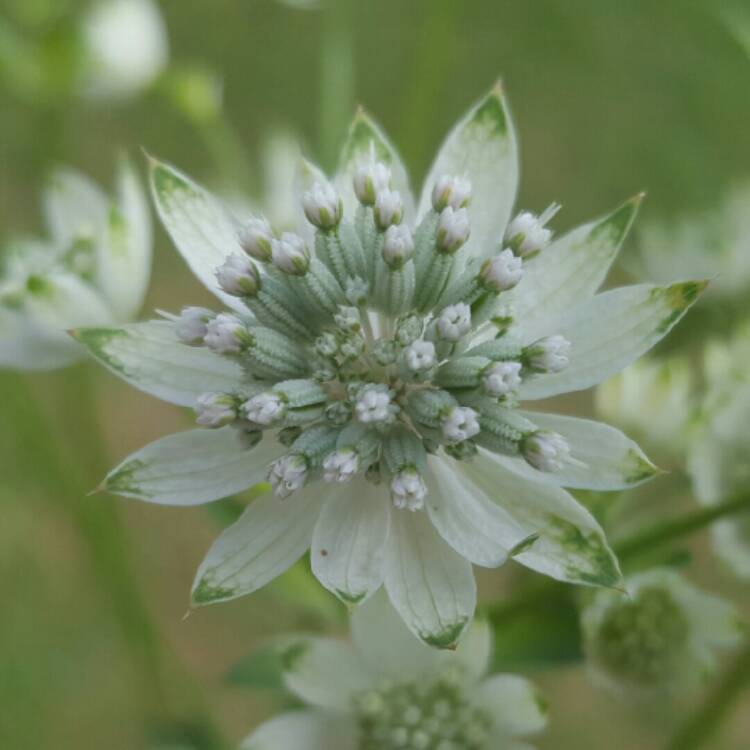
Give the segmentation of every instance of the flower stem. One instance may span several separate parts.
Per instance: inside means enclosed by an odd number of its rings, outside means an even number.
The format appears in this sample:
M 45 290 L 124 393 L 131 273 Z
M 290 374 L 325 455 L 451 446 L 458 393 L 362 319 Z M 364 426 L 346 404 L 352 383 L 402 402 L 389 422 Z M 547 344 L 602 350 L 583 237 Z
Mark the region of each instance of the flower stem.
M 707 745 L 744 690 L 750 687 L 750 643 L 747 643 L 742 651 L 734 657 L 733 665 L 711 692 L 703 706 L 683 723 L 666 747 L 669 750 L 694 750 Z

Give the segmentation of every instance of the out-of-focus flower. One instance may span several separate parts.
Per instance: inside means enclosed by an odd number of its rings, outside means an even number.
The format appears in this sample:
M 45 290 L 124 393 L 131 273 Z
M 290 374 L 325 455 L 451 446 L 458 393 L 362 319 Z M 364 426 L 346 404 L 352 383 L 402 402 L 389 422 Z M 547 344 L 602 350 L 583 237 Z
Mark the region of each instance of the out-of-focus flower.
M 132 384 L 175 403 L 194 406 L 201 393 L 225 393 L 245 404 L 261 391 L 274 393 L 283 405 L 270 425 L 239 418 L 230 426 L 172 435 L 142 449 L 109 474 L 104 488 L 150 502 L 183 505 L 213 501 L 268 479 L 276 494 L 258 498 L 212 547 L 198 572 L 192 596 L 197 605 L 227 600 L 256 591 L 310 550 L 313 572 L 323 584 L 349 605 L 362 602 L 383 586 L 411 631 L 434 647 L 454 646 L 473 615 L 477 598 L 472 565 L 499 566 L 509 557 L 553 578 L 586 585 L 617 586 L 621 572 L 598 523 L 564 488 L 625 489 L 650 479 L 658 471 L 633 441 L 607 424 L 519 409 L 517 404 L 591 387 L 633 362 L 665 335 L 701 293 L 704 281 L 629 287 L 597 293 L 636 213 L 639 197 L 557 239 L 529 218 L 513 237 L 517 245 L 533 229 L 534 247 L 513 271 L 515 285 L 488 283 L 484 262 L 504 253 L 518 183 L 515 133 L 499 86 L 478 102 L 449 134 L 428 176 L 416 211 L 405 169 L 389 140 L 365 113 L 358 112 L 343 149 L 339 173 L 330 180 L 310 162 L 300 161 L 296 181 L 298 229 L 271 237 L 269 259 L 265 224 L 254 218 L 251 236 L 219 200 L 170 165 L 152 162 L 152 191 L 164 224 L 194 273 L 232 311 L 207 322 L 203 345 L 195 345 L 194 311 L 172 323 L 159 321 L 112 330 L 80 329 L 75 335 L 104 364 Z M 391 226 L 408 225 L 415 247 L 396 261 L 384 248 Z M 243 242 L 252 253 L 242 265 L 225 259 L 241 254 Z M 354 459 L 339 473 L 341 450 Z
M 167 65 L 169 55 L 167 34 L 163 19 L 156 3 L 151 0 L 99 0 L 89 10 L 83 20 L 83 39 L 85 47 L 84 71 L 82 84 L 85 93 L 93 97 L 104 98 L 121 98 L 133 95 L 146 88 L 155 81 Z
M 504 673 L 486 676 L 491 652 L 491 635 L 485 623 L 475 622 L 455 652 L 437 652 L 414 640 L 383 596 L 377 596 L 357 610 L 352 617 L 352 643 L 312 636 L 283 639 L 280 650 L 286 688 L 306 706 L 274 718 L 258 727 L 241 745 L 243 750 L 437 750 L 533 750 L 527 739 L 546 727 L 546 705 L 531 682 L 519 676 Z
M 616 691 L 646 694 L 675 690 L 684 690 L 707 676 L 715 665 L 716 651 L 736 646 L 742 639 L 741 623 L 737 612 L 732 605 L 718 597 L 701 592 L 689 583 L 678 573 L 669 569 L 653 569 L 631 577 L 626 583 L 626 593 L 608 590 L 597 591 L 582 614 L 582 621 L 585 651 L 592 678 L 599 684 Z
M 638 361 L 598 387 L 595 396 L 597 410 L 602 417 L 628 430 L 632 430 L 649 444 L 657 444 L 673 453 L 683 449 L 687 440 L 687 428 L 690 417 L 693 379 L 689 362 L 679 357 L 663 361 L 645 359 Z
M 750 486 L 750 378 L 750 326 L 746 325 L 740 328 L 728 342 L 710 342 L 704 353 L 706 379 L 709 386 L 691 440 L 688 458 L 688 467 L 696 497 L 705 505 L 714 505 L 741 492 L 746 492 Z M 750 514 L 744 513 L 720 520 L 711 525 L 715 553 L 740 577 L 750 580 Z
M 116 198 L 110 198 L 85 176 L 68 169 L 60 170 L 53 176 L 42 200 L 50 237 L 41 240 L 21 239 L 11 242 L 6 250 L 0 282 L 0 366 L 23 370 L 52 369 L 70 364 L 86 354 L 64 331 L 83 325 L 105 326 L 132 321 L 140 308 L 149 282 L 152 242 L 152 231 L 149 209 L 138 178 L 129 164 L 123 162 L 118 173 Z
M 750 291 L 750 183 L 736 187 L 727 194 L 722 203 L 714 209 L 701 214 L 688 216 L 672 222 L 652 223 L 642 230 L 639 242 L 640 249 L 636 257 L 631 259 L 631 269 L 641 278 L 666 283 L 674 280 L 677 274 L 682 278 L 706 278 L 711 280 L 708 297 L 727 298 Z

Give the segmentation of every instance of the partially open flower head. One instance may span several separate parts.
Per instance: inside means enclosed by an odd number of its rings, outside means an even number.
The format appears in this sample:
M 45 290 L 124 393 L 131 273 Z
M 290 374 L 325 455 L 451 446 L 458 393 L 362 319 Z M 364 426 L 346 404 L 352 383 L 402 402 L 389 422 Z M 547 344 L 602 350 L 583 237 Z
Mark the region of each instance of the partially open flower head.
M 710 674 L 715 665 L 716 651 L 733 647 L 741 643 L 742 633 L 738 613 L 730 604 L 718 597 L 701 592 L 689 583 L 678 573 L 669 569 L 653 569 L 634 576 L 627 581 L 626 593 L 614 591 L 598 591 L 582 614 L 582 621 L 586 654 L 592 678 L 599 683 L 616 691 L 641 695 L 685 689 L 698 684 Z
M 304 704 L 304 709 L 279 715 L 257 728 L 241 745 L 242 750 L 414 750 L 534 750 L 529 739 L 545 729 L 547 704 L 529 680 L 512 674 L 486 674 L 491 653 L 490 630 L 484 622 L 473 623 L 456 652 L 439 652 L 418 642 L 401 623 L 384 596 L 378 595 L 353 613 L 351 642 L 312 636 L 280 638 L 275 647 L 282 663 L 285 688 Z
M 118 171 L 116 196 L 110 197 L 84 175 L 69 169 L 62 169 L 53 174 L 42 199 L 48 234 L 44 239 L 19 238 L 9 242 L 0 271 L 0 366 L 22 370 L 47 370 L 65 366 L 85 356 L 85 352 L 65 331 L 78 326 L 108 326 L 127 322 L 137 315 L 146 292 L 150 274 L 152 239 L 149 209 L 138 178 L 129 163 L 122 162 Z
M 556 239 L 526 230 L 523 240 L 507 236 L 519 177 L 515 133 L 499 86 L 469 111 L 446 138 L 415 205 L 404 166 L 383 131 L 363 112 L 358 112 L 343 149 L 339 172 L 331 178 L 303 159 L 296 177 L 300 222 L 295 231 L 264 238 L 260 253 L 222 203 L 176 169 L 156 161 L 152 166 L 153 192 L 163 223 L 194 272 L 229 310 L 207 320 L 203 346 L 192 334 L 178 341 L 184 319 L 171 331 L 152 323 L 110 332 L 80 330 L 78 337 L 109 367 L 145 391 L 191 407 L 203 391 L 227 393 L 244 404 L 236 421 L 221 429 L 184 432 L 146 447 L 109 474 L 106 488 L 152 502 L 184 505 L 212 501 L 268 479 L 276 492 L 256 499 L 210 550 L 199 571 L 192 596 L 196 605 L 226 600 L 257 590 L 309 551 L 313 570 L 321 583 L 350 605 L 364 601 L 382 586 L 412 632 L 432 645 L 454 645 L 474 614 L 476 594 L 472 565 L 498 567 L 511 555 L 522 564 L 557 579 L 594 586 L 617 586 L 621 574 L 598 522 L 563 488 L 624 489 L 649 479 L 657 471 L 635 444 L 614 428 L 594 422 L 521 409 L 518 404 L 590 387 L 622 369 L 667 334 L 704 286 L 693 281 L 662 288 L 647 285 L 597 292 L 635 215 L 638 198 Z M 227 284 L 215 271 L 244 248 L 253 258 L 243 265 L 233 260 Z M 528 238 L 546 246 L 533 253 L 518 252 Z M 549 211 L 537 220 L 548 233 Z

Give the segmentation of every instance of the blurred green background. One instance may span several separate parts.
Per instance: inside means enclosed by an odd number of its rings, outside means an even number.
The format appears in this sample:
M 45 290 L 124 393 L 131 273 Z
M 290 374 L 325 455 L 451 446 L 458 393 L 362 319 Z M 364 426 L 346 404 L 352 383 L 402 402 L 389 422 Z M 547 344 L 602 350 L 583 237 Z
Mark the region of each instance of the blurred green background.
M 640 190 L 649 192 L 640 219 L 668 217 L 712 206 L 729 186 L 750 176 L 750 59 L 720 17 L 727 5 L 676 0 L 542 0 L 510 2 L 499 0 L 321 1 L 319 10 L 298 10 L 271 0 L 163 0 L 160 4 L 168 27 L 172 65 L 214 71 L 224 84 L 223 119 L 191 119 L 159 85 L 135 99 L 97 106 L 65 92 L 65 68 L 73 55 L 66 35 L 84 4 L 65 0 L 4 0 L 0 1 L 0 234 L 40 231 L 39 189 L 53 165 L 69 164 L 110 185 L 118 147 L 139 158 L 142 147 L 214 186 L 230 179 L 251 191 L 261 187 L 261 150 L 268 135 L 279 125 L 297 132 L 312 157 L 330 167 L 354 103 L 364 104 L 392 135 L 418 184 L 447 128 L 501 75 L 519 131 L 523 167 L 520 205 L 538 211 L 555 199 L 563 204 L 557 231 L 604 212 Z M 55 750 L 220 747 L 219 734 L 232 744 L 280 705 L 273 692 L 251 691 L 227 684 L 226 673 L 252 646 L 281 631 L 324 625 L 342 614 L 324 594 L 305 607 L 296 574 L 251 598 L 195 612 L 184 620 L 193 573 L 216 532 L 217 520 L 202 509 L 167 509 L 99 495 L 84 496 L 118 460 L 149 441 L 188 424 L 190 416 L 129 388 L 90 362 L 63 371 L 36 375 L 0 374 L 0 586 L 4 592 L 0 628 L 0 748 L 11 750 L 51 748 Z M 537 744 L 549 750 L 659 748 L 700 696 L 657 709 L 618 701 L 590 686 L 579 663 L 532 672 L 551 703 L 550 725 Z M 144 312 L 210 302 L 158 228 L 152 285 Z M 30 88 L 15 68 L 7 28 L 42 41 L 47 61 L 60 79 L 46 91 Z M 701 537 L 693 541 L 692 580 L 747 606 L 746 591 L 717 564 Z M 750 747 L 750 694 L 710 748 L 740 750 Z M 484 594 L 501 595 L 513 585 L 517 569 L 479 574 Z M 657 483 L 645 495 L 651 505 L 678 502 Z M 590 397 L 560 407 L 591 412 Z M 690 315 L 681 334 L 691 335 Z

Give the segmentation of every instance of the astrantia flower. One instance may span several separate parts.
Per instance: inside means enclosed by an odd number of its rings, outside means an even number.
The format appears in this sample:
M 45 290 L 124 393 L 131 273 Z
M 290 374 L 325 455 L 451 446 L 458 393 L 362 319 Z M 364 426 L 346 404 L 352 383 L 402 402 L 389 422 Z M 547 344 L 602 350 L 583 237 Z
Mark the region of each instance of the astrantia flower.
M 546 704 L 529 681 L 513 674 L 486 675 L 491 651 L 491 636 L 485 623 L 473 623 L 456 652 L 439 652 L 416 642 L 381 595 L 359 608 L 352 617 L 352 644 L 332 639 L 311 636 L 283 639 L 280 648 L 286 688 L 305 705 L 303 709 L 282 714 L 262 725 L 241 744 L 242 750 L 420 750 L 534 750 L 525 739 L 542 730 L 546 723 Z
M 102 326 L 127 322 L 135 317 L 142 303 L 149 281 L 152 241 L 149 209 L 137 177 L 129 165 L 123 164 L 119 172 L 116 198 L 110 198 L 85 176 L 71 170 L 61 170 L 54 175 L 44 195 L 43 205 L 49 233 L 46 239 L 18 239 L 9 243 L 0 275 L 0 366 L 28 370 L 51 369 L 67 365 L 84 356 L 85 351 L 66 335 L 66 329 L 84 325 Z
M 520 410 L 517 403 L 590 387 L 622 369 L 667 333 L 705 286 L 699 281 L 660 287 L 645 285 L 596 293 L 635 214 L 638 198 L 554 241 L 533 222 L 525 218 L 507 238 L 518 176 L 515 136 L 499 87 L 472 108 L 449 135 L 429 174 L 416 211 L 405 170 L 388 140 L 364 113 L 357 114 L 344 147 L 339 174 L 331 181 L 307 161 L 300 165 L 296 189 L 316 227 L 303 219 L 296 232 L 272 237 L 270 258 L 258 252 L 257 290 L 245 292 L 232 282 L 221 288 L 215 271 L 240 249 L 243 228 L 214 197 L 168 165 L 152 163 L 153 192 L 163 222 L 193 271 L 231 310 L 207 324 L 206 346 L 193 345 L 193 309 L 176 318 L 115 330 L 82 330 L 76 334 L 107 367 L 142 389 L 178 404 L 193 406 L 202 392 L 225 392 L 243 403 L 270 390 L 285 402 L 284 418 L 267 425 L 240 417 L 232 427 L 172 435 L 138 452 L 109 475 L 105 488 L 155 503 L 186 505 L 211 501 L 269 479 L 276 492 L 256 500 L 216 543 L 201 566 L 192 595 L 197 604 L 231 599 L 258 589 L 310 550 L 313 571 L 322 583 L 347 603 L 361 602 L 384 584 L 392 603 L 415 634 L 433 645 L 452 646 L 472 616 L 477 598 L 471 564 L 494 567 L 510 558 L 560 580 L 600 586 L 616 586 L 621 574 L 597 521 L 562 488 L 622 489 L 649 479 L 656 470 L 635 444 L 615 429 L 590 421 Z M 523 247 L 528 231 L 536 249 L 523 258 L 512 250 Z M 250 453 L 242 447 L 252 429 L 261 437 Z M 406 226 L 414 244 L 394 234 L 393 226 Z M 339 464 L 342 450 L 358 460 Z M 178 340 L 188 317 L 190 336 Z
M 625 583 L 628 596 L 612 591 L 598 591 L 582 615 L 585 650 L 592 676 L 597 682 L 616 690 L 627 690 L 643 693 L 685 688 L 705 677 L 715 665 L 715 651 L 737 645 L 743 639 L 738 614 L 731 605 L 718 597 L 701 592 L 690 584 L 675 571 L 667 569 L 653 569 L 633 577 Z

